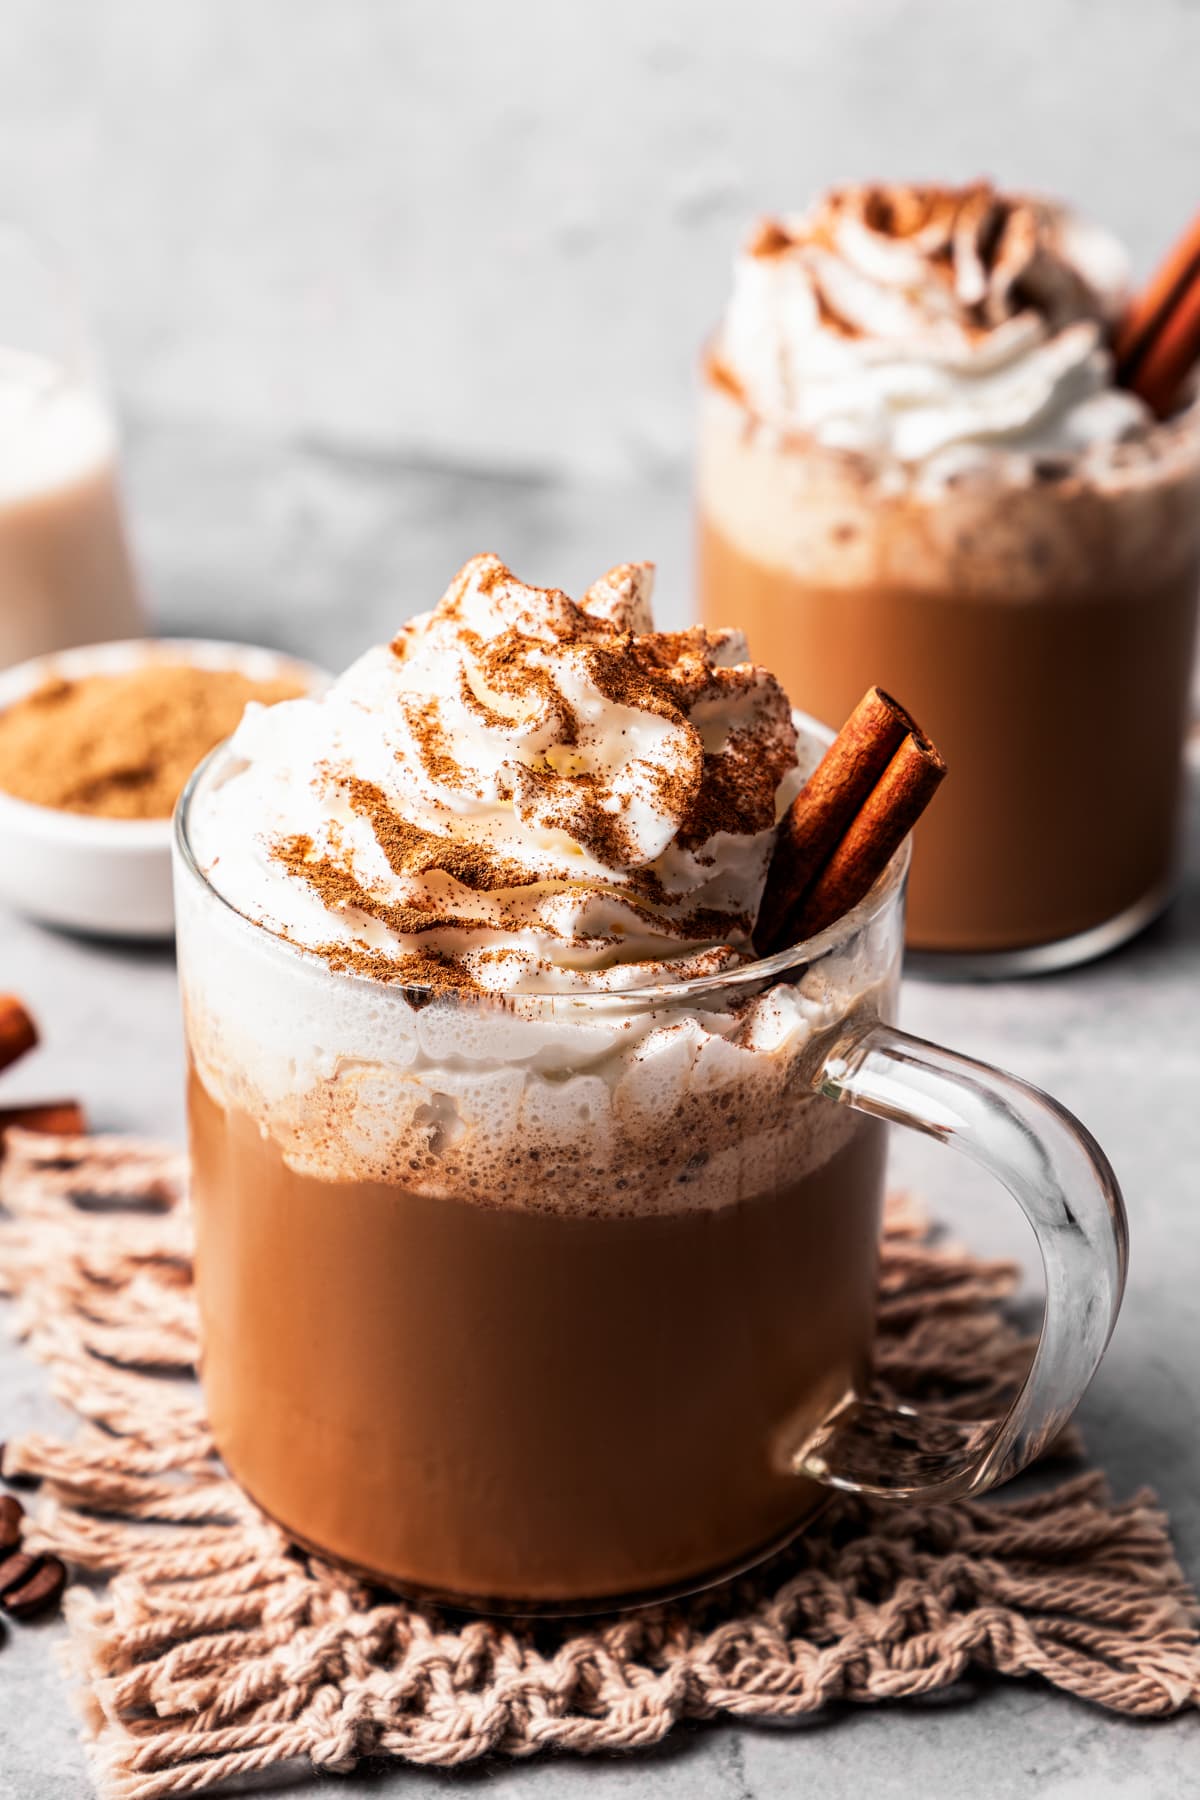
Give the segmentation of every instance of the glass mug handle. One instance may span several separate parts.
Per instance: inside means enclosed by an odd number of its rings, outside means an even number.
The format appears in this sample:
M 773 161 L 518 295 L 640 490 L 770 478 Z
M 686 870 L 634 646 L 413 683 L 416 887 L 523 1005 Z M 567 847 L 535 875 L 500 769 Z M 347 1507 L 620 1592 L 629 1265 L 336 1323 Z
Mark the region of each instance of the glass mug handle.
M 1113 1169 L 1088 1131 L 1053 1099 L 1015 1077 L 877 1022 L 839 1042 L 826 1059 L 815 1086 L 827 1097 L 880 1119 L 911 1127 L 954 1146 L 1002 1181 L 1035 1229 L 1047 1285 L 1043 1323 L 1031 1370 L 1005 1416 L 975 1423 L 927 1417 L 916 1409 L 863 1399 L 845 1401 L 793 1455 L 793 1471 L 840 1490 L 898 1501 L 940 1500 L 976 1494 L 1017 1473 L 1040 1455 L 1065 1425 L 1099 1364 L 1119 1311 L 1127 1264 L 1127 1221 Z

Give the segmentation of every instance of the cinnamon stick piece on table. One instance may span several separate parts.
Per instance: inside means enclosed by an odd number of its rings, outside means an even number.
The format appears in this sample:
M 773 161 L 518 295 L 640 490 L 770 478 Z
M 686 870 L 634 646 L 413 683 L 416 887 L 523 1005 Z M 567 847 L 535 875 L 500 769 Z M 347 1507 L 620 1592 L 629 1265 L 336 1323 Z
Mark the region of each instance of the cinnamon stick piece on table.
M 946 767 L 935 747 L 897 700 L 873 687 L 857 706 L 781 822 L 755 934 L 760 954 L 771 954 L 823 929 L 865 896 L 928 803 L 944 775 Z
M 20 1000 L 13 994 L 0 994 L 0 1070 L 7 1067 L 36 1045 L 38 1038 L 37 1030 L 28 1012 Z
M 0 1107 L 0 1154 L 2 1154 L 4 1139 L 9 1129 L 14 1128 L 60 1136 L 82 1136 L 87 1130 L 85 1113 L 81 1105 L 73 1100 L 50 1101 Z

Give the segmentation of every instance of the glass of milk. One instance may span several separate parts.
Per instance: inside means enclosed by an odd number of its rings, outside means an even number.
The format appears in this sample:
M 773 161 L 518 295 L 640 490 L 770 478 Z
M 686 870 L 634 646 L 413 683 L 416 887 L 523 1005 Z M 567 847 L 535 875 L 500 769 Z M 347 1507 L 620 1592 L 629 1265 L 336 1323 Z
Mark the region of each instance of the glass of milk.
M 20 228 L 0 221 L 0 667 L 74 645 L 143 634 L 145 622 L 124 528 L 117 473 L 115 424 L 100 388 L 95 357 L 72 280 Z

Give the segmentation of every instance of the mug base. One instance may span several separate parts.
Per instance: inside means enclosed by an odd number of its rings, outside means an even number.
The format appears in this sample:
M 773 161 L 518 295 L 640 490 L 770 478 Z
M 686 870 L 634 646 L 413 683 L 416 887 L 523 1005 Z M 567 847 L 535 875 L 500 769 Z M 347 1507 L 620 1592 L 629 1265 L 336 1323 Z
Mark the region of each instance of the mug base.
M 1005 980 L 1058 973 L 1108 955 L 1141 934 L 1163 914 L 1175 896 L 1176 884 L 1172 881 L 1159 886 L 1114 917 L 1101 924 L 1056 941 L 1010 949 L 963 951 L 910 947 L 905 950 L 905 973 L 920 979 L 954 981 Z
M 432 1584 L 427 1585 L 360 1564 L 329 1551 L 269 1512 L 235 1475 L 239 1485 L 262 1513 L 301 1551 L 387 1594 L 421 1606 L 453 1610 L 477 1616 L 516 1619 L 565 1619 L 607 1616 L 680 1600 L 716 1588 L 743 1575 L 780 1553 L 810 1526 L 835 1497 L 833 1489 L 818 1493 L 799 1517 L 769 1541 L 693 1577 L 636 1590 L 576 1597 L 533 1599 L 509 1596 L 470 1594 Z

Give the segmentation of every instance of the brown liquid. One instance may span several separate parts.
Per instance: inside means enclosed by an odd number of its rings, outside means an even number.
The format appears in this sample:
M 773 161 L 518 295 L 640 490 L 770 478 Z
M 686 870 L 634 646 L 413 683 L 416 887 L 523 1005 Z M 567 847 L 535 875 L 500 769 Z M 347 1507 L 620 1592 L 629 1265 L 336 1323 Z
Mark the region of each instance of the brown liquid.
M 114 468 L 108 461 L 43 490 L 0 500 L 0 668 L 36 655 L 89 643 L 143 635 L 145 624 L 123 525 Z
M 379 1183 L 334 1184 L 294 1173 L 248 1117 L 219 1109 L 193 1074 L 190 1104 L 198 1289 L 204 1327 L 203 1383 L 216 1441 L 231 1470 L 265 1509 L 300 1540 L 387 1581 L 465 1598 L 573 1604 L 689 1584 L 768 1547 L 815 1509 L 820 1490 L 786 1473 L 788 1456 L 838 1399 L 865 1383 L 871 1348 L 884 1130 L 865 1118 L 826 1164 L 745 1204 L 643 1216 L 575 1216 L 438 1198 Z
M 912 710 L 943 751 L 951 773 L 917 832 L 908 906 L 908 942 L 921 949 L 988 952 L 1053 942 L 1105 923 L 1170 885 L 1174 870 L 1197 597 L 1197 571 L 1190 560 L 1106 592 L 1095 583 L 1016 601 L 999 587 L 968 596 L 885 582 L 828 588 L 755 560 L 702 519 L 700 586 L 702 617 L 708 625 L 737 625 L 746 631 L 753 656 L 777 673 L 796 706 L 836 726 L 873 682 L 891 690 Z

